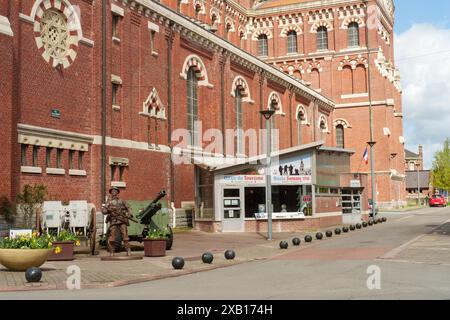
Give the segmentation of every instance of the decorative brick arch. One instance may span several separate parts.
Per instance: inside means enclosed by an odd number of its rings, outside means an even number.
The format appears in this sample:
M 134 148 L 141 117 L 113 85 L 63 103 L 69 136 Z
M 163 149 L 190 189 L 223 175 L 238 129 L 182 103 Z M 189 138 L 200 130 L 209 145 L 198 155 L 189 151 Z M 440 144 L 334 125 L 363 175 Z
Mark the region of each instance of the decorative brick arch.
M 238 27 L 238 32 L 240 39 L 247 40 L 247 33 L 245 29 L 241 26 Z
M 206 67 L 200 57 L 194 54 L 191 55 L 190 55 L 186 58 L 182 68 L 182 73 L 181 71 L 180 75 L 183 79 L 187 80 L 187 75 L 190 68 L 194 68 L 198 81 L 198 86 L 206 86 L 212 89 L 213 85 L 209 83 Z
M 276 101 L 277 105 L 276 112 L 276 114 L 284 115 L 283 110 L 282 104 L 282 100 L 280 94 L 274 91 L 272 91 L 269 95 L 267 106 L 267 110 L 271 108 L 272 101 Z
M 303 105 L 299 104 L 296 109 L 295 118 L 298 122 L 299 121 L 298 116 L 300 112 L 302 113 L 303 117 L 303 119 L 301 119 L 301 124 L 308 125 L 309 125 L 308 120 L 306 109 Z
M 153 88 L 150 93 L 145 102 L 144 100 L 143 107 L 143 111 L 141 114 L 145 115 L 162 119 L 166 119 L 165 112 L 165 107 L 164 107 L 157 91 L 156 88 Z
M 366 58 L 361 55 L 359 55 L 355 58 L 350 58 L 347 56 L 341 61 L 339 66 L 337 70 L 342 71 L 345 66 L 350 66 L 352 70 L 355 70 L 358 65 L 362 65 L 366 68 L 368 68 L 368 62 Z
M 77 55 L 79 42 L 83 37 L 79 14 L 74 6 L 67 0 L 54 1 L 46 0 L 37 0 L 33 5 L 30 16 L 34 21 L 34 31 L 35 41 L 39 51 L 45 61 L 54 67 L 58 67 L 60 65 L 64 68 L 68 68 L 74 61 Z M 43 25 L 49 19 L 54 23 L 53 30 L 60 28 L 60 31 L 68 34 L 58 45 L 61 49 L 61 44 L 66 48 L 65 52 L 56 56 L 49 51 L 50 45 L 46 44 L 46 37 Z M 60 22 L 58 27 L 58 20 L 65 20 Z M 53 13 L 53 17 L 49 16 Z
M 194 9 L 196 12 L 197 10 L 199 14 L 206 14 L 205 4 L 204 0 L 194 0 L 193 3 Z
M 343 119 L 337 119 L 333 122 L 333 126 L 336 128 L 338 125 L 342 125 L 345 129 L 353 128 L 352 127 L 347 120 Z
M 246 80 L 241 76 L 236 76 L 234 80 L 232 85 L 231 96 L 235 97 L 235 93 L 236 89 L 240 89 L 243 98 L 242 100 L 243 102 L 254 103 L 254 102 L 251 98 L 251 96 L 249 86 Z
M 322 130 L 322 132 L 327 133 L 329 133 L 328 124 L 328 122 L 326 116 L 322 114 L 319 118 L 318 125 L 319 130 Z M 326 127 L 322 129 L 321 126 L 321 125 L 323 122 L 325 126 Z
M 225 25 L 229 33 L 230 32 L 235 32 L 235 26 L 234 22 L 231 18 L 227 17 L 225 19 Z M 228 27 L 228 26 L 230 26 L 229 30 Z
M 353 17 L 349 17 L 344 20 L 341 26 L 341 29 L 348 29 L 348 27 L 352 22 L 356 22 L 357 23 L 359 27 L 364 27 L 365 25 L 364 21 L 361 17 L 357 16 L 351 16 Z
M 273 38 L 272 32 L 268 29 L 258 29 L 253 33 L 252 38 L 253 41 L 257 41 L 259 36 L 263 34 L 265 34 L 269 40 L 270 39 Z
M 302 34 L 302 32 L 301 28 L 296 25 L 290 25 L 288 26 L 283 28 L 280 34 L 280 37 L 287 37 L 287 35 L 290 31 L 294 31 L 298 34 L 296 35 Z
M 213 16 L 216 16 L 215 24 L 220 24 L 221 22 L 221 17 L 220 12 L 217 8 L 213 7 L 210 10 L 210 17 L 212 21 Z
M 327 28 L 327 31 L 331 31 L 333 30 L 333 26 L 331 22 L 330 24 L 330 21 L 324 20 L 317 22 L 312 25 L 310 33 L 317 33 L 318 28 L 323 26 Z

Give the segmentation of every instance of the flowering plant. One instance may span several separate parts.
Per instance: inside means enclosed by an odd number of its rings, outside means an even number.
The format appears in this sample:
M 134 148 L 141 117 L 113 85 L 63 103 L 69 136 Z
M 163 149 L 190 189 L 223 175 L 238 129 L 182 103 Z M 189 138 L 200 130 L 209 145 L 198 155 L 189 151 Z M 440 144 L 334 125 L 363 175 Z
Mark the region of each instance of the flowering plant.
M 147 240 L 167 240 L 169 237 L 169 232 L 165 229 L 166 230 L 162 230 L 152 229 L 154 230 L 149 230 L 146 237 Z
M 33 233 L 32 236 L 23 236 L 12 238 L 7 237 L 1 240 L 0 241 L 0 249 L 51 249 L 52 245 L 53 237 L 49 235 L 40 235 L 36 233 Z
M 54 237 L 54 241 L 59 242 L 75 242 L 73 243 L 77 246 L 80 246 L 80 241 L 79 241 L 77 236 L 71 232 L 66 230 L 62 230 L 58 235 Z

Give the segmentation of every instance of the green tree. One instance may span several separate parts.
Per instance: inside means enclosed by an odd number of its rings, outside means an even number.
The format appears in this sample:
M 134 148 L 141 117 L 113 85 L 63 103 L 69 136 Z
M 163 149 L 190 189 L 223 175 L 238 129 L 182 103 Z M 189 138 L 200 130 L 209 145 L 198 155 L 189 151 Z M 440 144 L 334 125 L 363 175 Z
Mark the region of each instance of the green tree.
M 23 188 L 22 192 L 17 195 L 17 203 L 20 207 L 20 211 L 23 215 L 24 221 L 24 227 L 28 228 L 32 228 L 32 220 L 31 222 L 33 216 L 46 199 L 47 195 L 47 188 L 45 185 L 39 184 L 31 186 L 27 184 Z
M 443 149 L 435 153 L 434 157 L 432 175 L 432 180 L 434 187 L 444 190 L 450 190 L 450 139 L 447 138 L 444 143 Z

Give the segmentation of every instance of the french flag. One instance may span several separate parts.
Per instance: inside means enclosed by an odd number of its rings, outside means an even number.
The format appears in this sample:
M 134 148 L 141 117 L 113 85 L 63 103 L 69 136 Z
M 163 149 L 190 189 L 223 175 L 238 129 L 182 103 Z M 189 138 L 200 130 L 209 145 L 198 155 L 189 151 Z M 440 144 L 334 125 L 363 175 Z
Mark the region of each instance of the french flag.
M 365 164 L 368 165 L 369 156 L 367 147 L 366 147 L 363 157 L 365 161 Z

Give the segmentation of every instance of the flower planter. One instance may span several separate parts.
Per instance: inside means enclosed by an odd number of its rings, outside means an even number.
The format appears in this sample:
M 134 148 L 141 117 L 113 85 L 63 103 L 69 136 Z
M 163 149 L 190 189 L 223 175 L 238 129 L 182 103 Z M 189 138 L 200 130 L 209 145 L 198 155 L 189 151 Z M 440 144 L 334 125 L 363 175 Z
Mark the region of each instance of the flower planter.
M 144 246 L 144 255 L 147 257 L 161 257 L 166 255 L 166 241 L 165 239 L 161 240 L 151 240 L 145 239 L 143 240 Z
M 71 261 L 75 259 L 74 254 L 74 242 L 72 241 L 65 241 L 63 242 L 54 242 L 52 243 L 53 249 L 48 259 L 48 261 Z M 59 247 L 62 250 L 58 253 L 55 253 L 55 249 Z
M 25 271 L 31 267 L 39 267 L 44 264 L 47 260 L 53 249 L 0 249 L 0 264 L 4 265 L 8 270 L 15 271 Z

